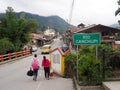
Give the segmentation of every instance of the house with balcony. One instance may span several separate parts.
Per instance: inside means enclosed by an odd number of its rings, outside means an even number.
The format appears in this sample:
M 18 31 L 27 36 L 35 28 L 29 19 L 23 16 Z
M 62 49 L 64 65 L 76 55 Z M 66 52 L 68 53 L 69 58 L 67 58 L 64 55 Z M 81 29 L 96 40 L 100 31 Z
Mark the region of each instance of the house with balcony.
M 46 40 L 42 37 L 45 36 L 43 34 L 31 33 L 30 35 L 31 39 L 31 43 L 29 44 L 33 45 L 38 46 L 43 46 L 45 41 Z
M 120 48 L 120 44 L 116 43 L 116 36 L 120 34 L 120 29 L 114 28 L 107 26 L 99 24 L 98 25 L 94 24 L 92 25 L 86 26 L 82 25 L 82 27 L 80 27 L 72 28 L 66 31 L 63 36 L 64 39 L 63 39 L 65 43 L 69 46 L 70 46 L 71 44 L 72 48 L 76 47 L 73 43 L 73 34 L 80 33 L 99 33 L 101 36 L 101 44 L 106 44 L 113 48 Z

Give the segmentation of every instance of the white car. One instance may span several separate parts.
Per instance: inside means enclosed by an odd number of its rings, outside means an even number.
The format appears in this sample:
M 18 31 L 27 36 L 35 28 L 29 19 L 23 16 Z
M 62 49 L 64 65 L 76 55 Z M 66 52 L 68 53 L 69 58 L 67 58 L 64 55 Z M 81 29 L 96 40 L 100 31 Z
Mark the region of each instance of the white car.
M 32 46 L 32 52 L 38 51 L 36 50 L 38 49 L 37 46 Z

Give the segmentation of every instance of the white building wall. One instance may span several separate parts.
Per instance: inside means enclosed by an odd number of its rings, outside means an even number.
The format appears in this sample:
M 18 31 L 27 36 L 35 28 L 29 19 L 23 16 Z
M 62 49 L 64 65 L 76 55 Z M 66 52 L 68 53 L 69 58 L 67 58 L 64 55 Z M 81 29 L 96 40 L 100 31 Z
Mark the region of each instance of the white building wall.
M 59 73 L 61 73 L 61 55 L 59 51 L 57 50 L 53 52 L 52 55 L 52 64 L 53 70 L 54 70 Z
M 48 30 L 44 31 L 44 35 L 49 35 L 47 36 L 52 35 L 54 36 L 55 34 L 55 30 L 53 29 L 46 29 Z

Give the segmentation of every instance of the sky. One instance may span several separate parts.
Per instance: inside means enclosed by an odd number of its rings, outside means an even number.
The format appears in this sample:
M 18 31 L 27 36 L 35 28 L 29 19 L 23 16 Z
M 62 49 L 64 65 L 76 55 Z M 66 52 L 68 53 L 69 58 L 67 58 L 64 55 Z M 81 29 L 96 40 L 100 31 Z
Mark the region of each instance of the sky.
M 11 7 L 13 8 L 15 12 L 19 12 L 23 11 L 35 14 L 42 16 L 47 16 L 56 15 L 62 18 L 66 21 L 76 26 L 81 23 L 86 24 L 84 25 L 99 24 L 106 25 L 108 26 L 112 24 L 118 23 L 118 21 L 120 17 L 119 15 L 117 16 L 115 16 L 115 12 L 118 8 L 119 7 L 117 1 L 119 0 L 74 0 L 73 10 L 72 8 L 72 4 L 73 0 L 0 0 L 0 13 L 2 13 L 6 11 L 7 7 Z M 70 11 L 72 10 L 71 19 L 70 16 Z

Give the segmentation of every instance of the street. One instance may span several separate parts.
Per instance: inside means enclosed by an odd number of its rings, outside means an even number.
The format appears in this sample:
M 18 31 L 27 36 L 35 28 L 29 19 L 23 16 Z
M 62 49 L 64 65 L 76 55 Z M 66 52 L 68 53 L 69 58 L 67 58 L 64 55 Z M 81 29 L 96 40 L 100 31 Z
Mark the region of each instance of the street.
M 0 66 L 0 90 L 74 90 L 73 85 L 72 79 L 67 79 L 54 75 L 54 77 L 50 78 L 50 80 L 45 79 L 44 76 L 44 72 L 42 68 L 40 68 L 38 75 L 37 81 L 33 81 L 33 78 L 26 75 L 26 74 L 29 69 L 31 65 L 31 61 L 35 53 L 37 54 L 40 61 L 40 65 L 41 65 L 41 61 L 44 54 L 42 55 L 41 56 L 40 49 L 38 49 L 38 51 L 33 53 L 32 55 L 25 58 L 22 58 L 22 59 L 11 62 L 1 65 Z M 49 54 L 45 54 L 45 55 L 49 60 Z
M 51 42 L 52 49 L 59 47 L 61 47 L 63 43 L 63 41 L 59 39 L 61 38 L 59 37 L 53 40 L 55 41 L 52 43 Z

